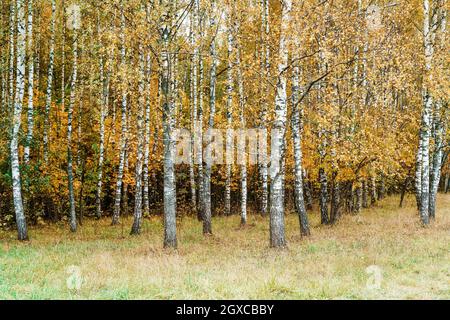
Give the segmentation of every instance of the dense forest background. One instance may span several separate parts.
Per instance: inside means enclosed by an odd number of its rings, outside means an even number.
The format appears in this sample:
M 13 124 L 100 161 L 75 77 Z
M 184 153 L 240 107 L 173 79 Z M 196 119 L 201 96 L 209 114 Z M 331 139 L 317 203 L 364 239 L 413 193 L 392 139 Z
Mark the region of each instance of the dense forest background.
M 426 226 L 435 218 L 436 192 L 450 189 L 448 69 L 449 61 L 446 23 L 448 2 L 444 0 L 317 1 L 265 0 L 227 1 L 180 0 L 176 1 L 0 0 L 0 227 L 17 227 L 20 240 L 28 239 L 27 225 L 50 221 L 66 220 L 74 233 L 85 217 L 110 218 L 113 225 L 120 223 L 120 216 L 134 215 L 131 234 L 139 234 L 143 218 L 153 215 L 164 215 L 166 246 L 176 246 L 176 216 L 197 214 L 205 234 L 212 234 L 211 215 L 241 214 L 241 224 L 247 224 L 247 214 L 269 215 L 272 247 L 284 246 L 284 213 L 298 212 L 301 235 L 310 235 L 307 210 L 320 215 L 323 224 L 334 224 L 345 214 L 356 214 L 389 194 L 416 193 L 419 220 Z M 238 164 L 211 165 L 206 160 L 210 155 L 208 128 L 230 129 L 257 128 L 276 129 L 283 133 L 279 141 L 270 141 L 271 153 L 279 154 L 279 165 L 272 171 L 266 165 Z M 202 148 L 191 148 L 190 163 L 176 166 L 176 127 L 203 134 Z

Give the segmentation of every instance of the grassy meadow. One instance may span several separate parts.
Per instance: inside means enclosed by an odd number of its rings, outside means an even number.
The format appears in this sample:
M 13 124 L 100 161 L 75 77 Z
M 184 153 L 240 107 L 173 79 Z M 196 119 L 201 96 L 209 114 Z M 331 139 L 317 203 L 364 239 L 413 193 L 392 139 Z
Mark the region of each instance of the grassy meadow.
M 398 299 L 450 299 L 450 195 L 439 195 L 437 221 L 428 228 L 420 227 L 413 196 L 407 198 L 404 208 L 398 208 L 398 198 L 389 198 L 358 216 L 345 215 L 336 227 L 320 226 L 317 213 L 311 214 L 312 236 L 306 240 L 299 237 L 298 217 L 293 214 L 286 217 L 288 248 L 283 250 L 271 250 L 268 245 L 268 218 L 250 215 L 248 227 L 239 228 L 239 216 L 213 218 L 214 236 L 203 238 L 200 224 L 195 218 L 185 217 L 178 220 L 178 234 L 179 248 L 176 252 L 162 249 L 162 221 L 159 216 L 144 220 L 142 236 L 132 237 L 128 235 L 132 219 L 123 219 L 122 226 L 110 227 L 110 220 L 86 220 L 77 234 L 69 234 L 67 224 L 44 225 L 30 229 L 31 242 L 25 243 L 16 242 L 16 231 L 0 231 L 0 299 Z M 76 273 L 78 286 L 68 285 L 68 280 Z

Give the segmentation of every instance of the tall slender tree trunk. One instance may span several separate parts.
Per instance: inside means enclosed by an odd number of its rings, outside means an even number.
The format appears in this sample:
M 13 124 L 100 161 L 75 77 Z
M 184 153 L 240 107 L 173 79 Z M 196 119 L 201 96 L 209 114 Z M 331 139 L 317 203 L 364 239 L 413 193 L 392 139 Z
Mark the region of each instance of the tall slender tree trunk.
M 442 108 L 448 108 L 448 104 L 444 105 L 446 102 L 442 99 L 435 102 L 434 119 L 433 117 L 434 129 L 434 147 L 432 155 L 433 170 L 430 174 L 430 192 L 429 215 L 432 220 L 435 220 L 436 202 L 440 179 L 441 181 L 441 174 L 442 166 L 444 163 L 445 133 L 447 129 L 442 120 Z M 441 47 L 445 49 L 446 39 L 446 25 L 447 19 L 445 8 L 439 8 L 438 12 L 434 13 L 435 25 L 438 19 L 438 14 L 440 14 L 440 19 Z
M 149 215 L 149 209 L 150 205 L 149 198 L 149 168 L 150 146 L 150 123 L 151 101 L 151 58 L 150 53 L 146 53 L 146 70 L 145 87 L 146 97 L 145 120 L 145 124 L 144 147 L 144 156 L 143 179 L 143 215 L 145 216 Z
M 144 136 L 144 132 L 143 121 L 145 106 L 145 59 L 142 44 L 139 47 L 139 82 L 138 86 L 139 96 L 139 103 L 137 115 L 137 153 L 135 169 L 135 178 L 136 184 L 134 210 L 134 221 L 131 232 L 132 235 L 136 235 L 140 234 L 142 221 L 142 180 L 143 158 Z
M 285 157 L 285 143 L 287 112 L 287 94 L 286 90 L 287 82 L 285 71 L 287 67 L 289 54 L 287 41 L 292 5 L 292 0 L 284 0 L 282 4 L 281 25 L 279 51 L 278 74 L 275 102 L 275 114 L 273 127 L 272 140 L 271 165 L 271 181 L 270 204 L 270 239 L 272 247 L 284 247 L 286 244 L 285 234 L 284 207 L 284 179 Z
M 198 108 L 197 128 L 196 137 L 199 142 L 196 149 L 196 159 L 198 166 L 198 209 L 199 217 L 203 222 L 204 218 L 204 184 L 203 157 L 203 131 L 204 115 L 203 117 L 204 110 L 203 106 L 204 102 L 204 87 L 203 89 L 204 81 L 204 65 L 203 58 L 201 50 L 199 50 L 198 58 L 199 68 L 199 75 Z M 201 40 L 203 37 L 203 24 L 200 18 L 199 25 L 199 34 Z
M 10 15 L 9 38 L 9 94 L 8 99 L 9 101 L 8 114 L 12 113 L 14 108 L 15 100 L 14 82 L 15 76 L 14 62 L 15 56 L 15 31 L 17 26 L 16 15 L 16 7 L 17 3 L 13 0 L 10 4 Z
M 66 86 L 65 80 L 66 74 L 65 76 L 66 63 L 65 65 L 66 57 L 65 47 L 66 45 L 66 20 L 65 11 L 66 9 L 65 4 L 65 0 L 62 0 L 61 9 L 62 13 L 61 20 L 62 35 L 61 44 L 61 89 L 60 87 L 61 93 L 61 109 L 65 111 L 66 109 L 65 104 L 66 106 L 66 98 L 65 94 Z M 57 112 L 56 135 L 59 139 L 60 130 L 60 126 L 59 111 L 57 108 Z
M 44 153 L 44 162 L 48 165 L 49 156 L 49 152 L 50 118 L 50 112 L 52 97 L 52 90 L 53 80 L 54 66 L 55 44 L 55 32 L 56 10 L 56 1 L 52 0 L 51 4 L 52 6 L 52 12 L 50 26 L 50 41 L 49 58 L 48 69 L 47 82 L 44 121 L 43 145 Z
M 26 22 L 25 17 L 25 0 L 16 0 L 17 10 L 17 51 L 16 70 L 17 68 L 16 85 L 12 124 L 12 132 L 10 148 L 11 154 L 12 183 L 13 191 L 13 198 L 16 221 L 18 232 L 18 239 L 22 241 L 24 240 L 28 240 L 28 236 L 26 220 L 23 205 L 21 185 L 21 179 L 18 144 L 19 144 L 19 134 L 21 123 L 22 104 L 23 104 L 25 81 L 25 63 L 26 50 L 25 46 L 26 32 L 25 26 Z M 14 13 L 13 9 L 10 11 L 13 15 Z
M 301 236 L 310 236 L 310 231 L 304 196 L 303 165 L 302 139 L 303 127 L 303 109 L 301 110 L 299 98 L 300 98 L 300 72 L 297 60 L 298 56 L 294 53 L 293 57 L 294 63 L 292 79 L 292 130 L 294 154 L 294 171 L 295 183 L 294 194 L 297 213 L 299 216 L 300 230 Z M 298 46 L 293 50 L 299 50 Z
M 129 205 L 128 190 L 129 185 L 125 179 L 122 184 L 121 211 L 124 216 L 128 216 L 129 212 L 128 203 Z M 128 133 L 127 135 L 126 145 L 125 150 L 124 171 L 124 177 L 129 171 L 129 148 Z M 129 111 L 127 118 L 127 119 L 131 119 L 131 115 Z M 128 127 L 128 123 L 127 126 L 127 132 L 129 132 Z
M 192 207 L 197 213 L 198 220 L 201 220 L 201 214 L 197 207 L 197 194 L 195 176 L 196 152 L 196 140 L 200 138 L 197 135 L 198 99 L 198 75 L 199 57 L 198 38 L 199 6 L 199 0 L 195 0 L 193 11 L 191 15 L 191 20 L 190 41 L 194 51 L 192 57 L 191 62 L 190 93 L 191 95 L 190 100 L 192 104 L 191 109 L 191 128 L 192 132 L 191 139 L 191 143 L 190 172 L 191 200 Z
M 30 150 L 33 138 L 34 120 L 34 59 L 33 36 L 33 0 L 28 0 L 28 10 L 27 33 L 28 59 L 28 99 L 27 122 L 27 133 L 25 146 L 24 151 L 24 161 L 27 165 L 30 159 Z
M 72 124 L 73 116 L 73 110 L 75 102 L 76 94 L 77 75 L 78 67 L 78 35 L 76 30 L 74 30 L 73 51 L 73 67 L 71 83 L 70 88 L 70 98 L 68 110 L 67 135 L 67 156 L 68 168 L 67 166 L 68 174 L 69 204 L 70 228 L 71 232 L 76 232 L 77 228 L 77 222 L 75 206 L 74 187 L 73 163 L 72 148 L 72 138 L 73 128 Z
M 8 108 L 8 104 L 7 85 L 7 75 L 8 77 L 7 70 L 7 63 L 6 54 L 2 56 L 1 66 L 2 70 L 1 77 L 1 107 L 0 111 L 3 113 L 7 114 Z
M 430 26 L 430 17 L 431 11 L 429 0 L 423 0 L 424 17 L 423 24 L 423 45 L 425 57 L 425 76 L 423 90 L 423 106 L 422 117 L 419 141 L 418 161 L 421 161 L 419 166 L 421 170 L 420 177 L 420 204 L 419 211 L 422 223 L 425 225 L 429 225 L 429 211 L 430 189 L 430 156 L 429 151 L 431 131 L 431 117 L 433 100 L 427 83 L 431 78 L 432 59 L 433 53 L 432 32 L 432 26 Z M 416 185 L 419 186 L 418 178 L 416 175 Z
M 35 55 L 35 64 L 34 69 L 35 77 L 34 75 L 35 82 L 34 87 L 36 92 L 40 92 L 40 79 L 41 57 L 40 59 L 41 51 L 41 37 L 42 39 L 41 32 L 41 19 L 42 21 L 41 13 L 39 9 L 37 9 L 36 15 L 37 19 L 36 24 L 36 33 L 35 31 L 36 36 Z
M 440 100 L 435 106 L 434 127 L 434 148 L 432 158 L 433 168 L 430 174 L 430 187 L 429 210 L 429 215 L 434 221 L 435 217 L 437 194 L 439 188 L 439 184 L 441 177 L 441 171 L 443 155 L 444 145 L 443 137 L 444 135 L 444 127 L 441 121 L 441 114 L 440 116 L 442 105 Z
M 145 57 L 145 81 L 144 85 L 145 93 L 145 117 L 144 148 L 144 153 L 143 176 L 143 213 L 144 217 L 149 215 L 150 206 L 149 193 L 149 169 L 150 147 L 150 122 L 151 114 L 150 116 L 151 108 L 151 89 L 152 63 L 150 50 L 147 46 Z M 146 12 L 147 23 L 150 23 L 150 16 L 152 5 L 151 3 L 147 3 Z
M 105 70 L 104 59 L 102 55 L 100 58 L 100 116 L 99 154 L 98 167 L 97 179 L 96 202 L 96 215 L 97 219 L 100 219 L 102 215 L 102 201 L 103 167 L 105 152 L 105 123 L 108 112 L 109 99 L 111 66 L 112 53 L 110 53 L 110 58 L 109 56 L 107 70 L 105 76 Z
M 122 94 L 121 111 L 121 134 L 119 156 L 119 164 L 116 185 L 115 199 L 114 210 L 112 220 L 112 225 L 117 225 L 119 222 L 121 204 L 122 190 L 125 161 L 127 142 L 127 101 L 128 97 L 127 88 L 123 88 Z M 121 69 L 122 74 L 125 72 L 126 64 L 125 30 L 125 18 L 123 6 L 123 2 L 121 2 L 121 25 L 120 29 L 121 53 Z M 121 80 L 125 82 L 127 80 L 123 79 Z
M 163 21 L 161 28 L 162 41 L 161 56 L 161 86 L 163 97 L 163 125 L 164 131 L 163 135 L 164 145 L 164 248 L 177 248 L 176 223 L 176 193 L 175 170 L 174 160 L 175 156 L 175 143 L 173 135 L 174 113 L 174 106 L 171 102 L 170 69 L 169 36 L 170 38 L 170 17 L 166 17 L 166 21 Z
M 237 77 L 238 91 L 239 99 L 240 121 L 241 129 L 245 130 L 246 125 L 245 116 L 245 105 L 244 82 L 241 61 L 241 46 L 237 38 L 235 42 L 236 46 L 236 55 Z M 244 163 L 240 165 L 241 173 L 241 225 L 244 226 L 247 224 L 247 202 L 248 192 L 247 188 L 248 180 L 247 166 L 246 145 L 246 141 L 244 140 L 242 152 L 245 154 Z M 236 21 L 236 27 L 235 34 L 238 34 L 240 27 Z
M 269 0 L 262 0 L 262 6 L 261 41 L 261 74 L 263 78 L 261 85 L 262 99 L 261 121 L 260 128 L 263 129 L 267 129 L 267 113 L 268 111 L 267 84 L 269 80 L 270 72 L 270 59 L 269 36 L 270 29 L 269 18 Z M 266 161 L 261 161 L 259 168 L 260 172 L 261 186 L 261 213 L 264 217 L 268 212 L 268 167 Z
M 210 74 L 209 115 L 208 130 L 206 138 L 205 155 L 204 189 L 204 206 L 203 229 L 203 234 L 212 234 L 212 229 L 211 218 L 212 214 L 211 205 L 211 182 L 212 160 L 212 150 L 211 146 L 212 140 L 211 130 L 213 129 L 216 106 L 216 75 L 217 63 L 216 40 L 216 1 L 212 0 L 211 3 L 210 25 L 209 26 L 212 37 L 210 45 L 210 55 L 211 59 Z
M 325 225 L 330 223 L 329 217 L 328 202 L 328 179 L 327 174 L 325 168 L 326 164 L 325 161 L 327 144 L 326 133 L 325 128 L 324 130 L 323 125 L 319 124 L 318 135 L 319 144 L 318 149 L 319 156 L 320 162 L 318 177 L 320 186 L 319 199 L 319 204 L 321 220 L 321 224 Z M 323 103 L 325 92 L 323 84 L 319 82 L 318 97 L 318 102 Z M 325 63 L 323 62 L 325 58 L 322 49 L 319 53 L 320 60 L 319 65 L 319 71 L 322 73 L 326 67 Z M 321 114 L 324 114 L 321 110 Z
M 226 93 L 227 97 L 226 104 L 226 118 L 227 124 L 226 147 L 226 167 L 225 196 L 225 215 L 231 215 L 231 184 L 232 164 L 233 158 L 230 156 L 234 154 L 233 149 L 233 143 L 234 137 L 231 131 L 233 118 L 232 119 L 233 111 L 233 67 L 234 67 L 232 58 L 233 54 L 234 39 L 233 34 L 233 9 L 229 7 L 229 24 L 227 32 L 227 43 L 228 61 L 227 78 Z

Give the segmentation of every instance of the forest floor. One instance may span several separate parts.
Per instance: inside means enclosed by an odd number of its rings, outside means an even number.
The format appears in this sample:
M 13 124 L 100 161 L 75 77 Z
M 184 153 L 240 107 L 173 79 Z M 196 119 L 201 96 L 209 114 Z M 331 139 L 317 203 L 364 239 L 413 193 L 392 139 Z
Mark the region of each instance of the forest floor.
M 110 220 L 87 220 L 76 235 L 69 234 L 66 224 L 46 225 L 30 229 L 31 242 L 17 243 L 14 231 L 0 231 L 0 299 L 275 299 L 450 299 L 450 195 L 439 195 L 437 221 L 427 229 L 420 226 L 413 196 L 408 196 L 404 209 L 398 209 L 398 198 L 389 198 L 358 216 L 345 215 L 335 227 L 320 226 L 317 214 L 311 214 L 312 236 L 308 239 L 300 239 L 297 216 L 290 214 L 286 220 L 288 248 L 282 251 L 268 248 L 268 219 L 250 215 L 248 227 L 239 228 L 239 216 L 213 218 L 214 236 L 203 238 L 200 223 L 195 219 L 186 217 L 179 220 L 178 229 L 179 250 L 173 251 L 162 250 L 162 220 L 157 217 L 145 220 L 142 235 L 137 237 L 128 236 L 132 219 L 124 219 L 122 227 L 110 227 Z

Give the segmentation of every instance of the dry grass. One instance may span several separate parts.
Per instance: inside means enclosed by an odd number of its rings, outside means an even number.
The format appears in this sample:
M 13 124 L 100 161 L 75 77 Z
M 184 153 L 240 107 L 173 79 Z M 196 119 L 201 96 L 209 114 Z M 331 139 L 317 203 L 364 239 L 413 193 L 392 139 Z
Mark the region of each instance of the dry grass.
M 109 227 L 109 220 L 87 221 L 78 234 L 71 235 L 64 224 L 46 226 L 30 230 L 32 241 L 25 244 L 15 242 L 15 233 L 0 231 L 0 299 L 57 299 L 66 298 L 99 299 L 373 299 L 381 298 L 424 299 L 450 299 L 450 196 L 441 194 L 436 222 L 430 228 L 423 228 L 419 225 L 413 198 L 409 198 L 404 209 L 398 209 L 398 199 L 386 199 L 375 208 L 365 211 L 359 216 L 345 216 L 336 227 L 320 227 L 316 214 L 311 216 L 313 236 L 306 240 L 299 237 L 297 216 L 287 216 L 287 234 L 289 247 L 285 250 L 273 250 L 268 247 L 268 220 L 257 216 L 250 216 L 250 226 L 238 229 L 239 217 L 215 218 L 213 222 L 214 236 L 203 239 L 200 223 L 190 217 L 179 221 L 179 251 L 162 250 L 162 223 L 158 217 L 145 221 L 142 235 L 138 237 L 127 236 L 131 220 L 124 221 L 124 227 Z M 83 280 L 80 291 L 70 291 L 65 283 L 71 265 L 79 267 Z M 373 264 L 382 269 L 381 288 L 368 288 L 367 283 L 370 276 L 365 269 Z

